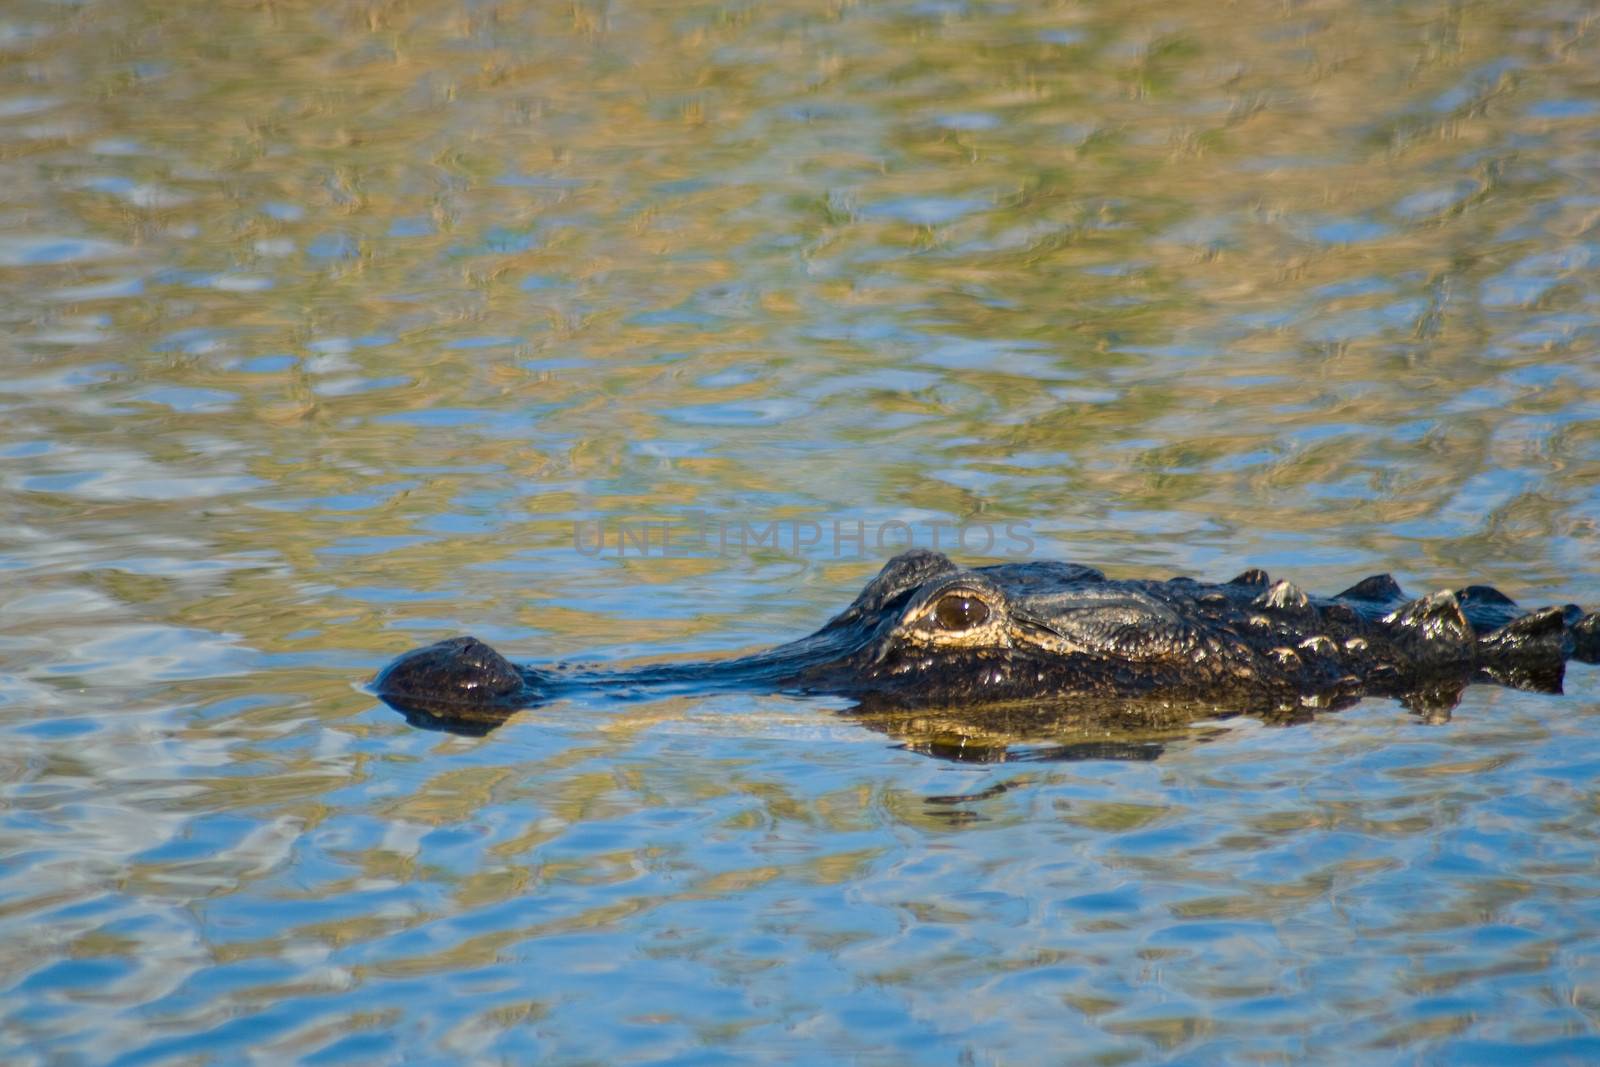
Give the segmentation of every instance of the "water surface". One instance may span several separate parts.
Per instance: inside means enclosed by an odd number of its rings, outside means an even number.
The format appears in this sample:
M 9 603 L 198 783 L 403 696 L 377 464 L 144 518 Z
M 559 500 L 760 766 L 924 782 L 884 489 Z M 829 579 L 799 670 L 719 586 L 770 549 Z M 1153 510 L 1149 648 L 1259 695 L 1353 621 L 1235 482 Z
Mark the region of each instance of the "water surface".
M 525 1063 L 1594 1062 L 1600 1018 L 1600 671 L 1574 667 L 1565 698 L 1478 688 L 1442 726 L 1380 700 L 1288 729 L 1239 718 L 1107 742 L 1059 731 L 858 721 L 838 701 L 738 696 L 554 703 L 476 739 L 413 729 L 358 686 L 402 649 L 465 630 L 533 659 L 721 654 L 803 634 L 840 607 L 901 543 L 971 530 L 962 559 L 1064 557 L 1126 575 L 1225 577 L 1254 565 L 1327 592 L 1385 570 L 1416 591 L 1486 581 L 1530 604 L 1600 599 L 1600 42 L 1586 3 L 513 3 L 230 4 L 13 1 L 0 19 L 0 624 L 0 1059 L 24 1063 Z M 578 529 L 817 529 L 820 537 L 702 551 L 579 550 Z

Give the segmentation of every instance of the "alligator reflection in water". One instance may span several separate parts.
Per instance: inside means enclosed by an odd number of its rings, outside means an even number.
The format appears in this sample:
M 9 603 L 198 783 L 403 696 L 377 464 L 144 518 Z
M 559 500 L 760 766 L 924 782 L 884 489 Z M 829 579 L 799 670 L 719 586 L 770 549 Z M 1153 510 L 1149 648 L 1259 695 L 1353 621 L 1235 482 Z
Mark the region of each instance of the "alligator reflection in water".
M 1060 702 L 1005 705 L 983 704 L 962 708 L 936 709 L 878 709 L 860 705 L 843 712 L 859 724 L 891 737 L 906 749 L 950 761 L 974 763 L 1029 761 L 1057 762 L 1091 760 L 1150 761 L 1159 757 L 1169 743 L 1206 737 L 1193 723 L 1232 715 L 1201 704 L 1186 706 L 1148 704 L 1135 700 L 1074 701 L 1065 706 Z M 387 699 L 414 727 L 476 737 L 486 736 L 514 717 L 521 708 L 504 706 L 474 708 L 434 706 L 432 710 Z
M 1389 575 L 1373 576 L 1333 597 L 1314 597 L 1254 569 L 1226 582 L 1110 580 L 1094 568 L 1050 561 L 966 569 L 938 553 L 916 550 L 892 559 L 846 610 L 808 637 L 742 658 L 617 669 L 519 668 L 476 638 L 455 638 L 404 654 L 376 677 L 373 690 L 416 725 L 486 734 L 517 709 L 588 691 L 630 696 L 725 690 L 839 694 L 858 699 L 862 721 L 901 738 L 993 738 L 972 750 L 1005 754 L 1005 737 L 1068 737 L 1097 759 L 1125 749 L 1134 758 L 1154 758 L 1161 739 L 1136 736 L 1142 729 L 1177 737 L 1195 720 L 1245 712 L 1288 722 L 1372 696 L 1390 696 L 1433 720 L 1445 719 L 1467 684 L 1481 682 L 1559 693 L 1567 659 L 1600 661 L 1600 616 L 1569 605 L 1524 612 L 1495 589 L 1477 585 L 1408 600 Z

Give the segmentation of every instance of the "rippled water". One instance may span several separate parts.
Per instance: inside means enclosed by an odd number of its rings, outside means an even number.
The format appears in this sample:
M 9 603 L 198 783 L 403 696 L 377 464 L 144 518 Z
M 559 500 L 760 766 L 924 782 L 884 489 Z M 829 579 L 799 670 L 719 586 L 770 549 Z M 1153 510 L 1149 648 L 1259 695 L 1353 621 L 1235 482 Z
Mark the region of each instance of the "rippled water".
M 1600 671 L 1573 667 L 1565 698 L 1476 689 L 1444 726 L 1378 700 L 1289 729 L 1238 718 L 1095 745 L 1045 729 L 858 720 L 839 701 L 737 696 L 553 703 L 480 738 L 414 730 L 359 685 L 401 649 L 469 629 L 528 659 L 722 653 L 801 634 L 839 608 L 900 543 L 968 529 L 966 554 L 1070 558 L 1125 575 L 1224 577 L 1252 564 L 1326 591 L 1384 569 L 1415 589 L 1487 581 L 1530 603 L 1600 600 L 1600 25 L 1588 3 L 514 3 L 222 4 L 12 0 L 0 22 L 0 660 L 0 1058 L 9 1063 L 529 1063 L 1592 1062 L 1600 1057 Z M 582 551 L 574 532 L 642 524 L 779 533 L 753 548 Z

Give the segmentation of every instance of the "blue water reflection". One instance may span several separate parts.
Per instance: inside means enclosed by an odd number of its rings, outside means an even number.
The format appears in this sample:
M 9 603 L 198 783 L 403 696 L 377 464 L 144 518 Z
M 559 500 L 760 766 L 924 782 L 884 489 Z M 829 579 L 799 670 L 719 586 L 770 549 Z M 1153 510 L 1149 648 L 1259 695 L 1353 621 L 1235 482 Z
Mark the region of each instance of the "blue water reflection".
M 0 138 L 8 204 L 0 232 L 0 983 L 0 1059 L 9 1064 L 336 1063 L 1584 1063 L 1600 1059 L 1600 889 L 1593 823 L 1600 748 L 1600 671 L 1574 665 L 1563 696 L 1474 689 L 1443 725 L 1379 701 L 1287 728 L 1239 717 L 1139 733 L 861 715 L 840 700 L 700 693 L 558 700 L 463 734 L 415 728 L 360 688 L 397 651 L 465 631 L 539 662 L 727 655 L 813 631 L 900 545 L 883 528 L 1026 534 L 967 541 L 966 559 L 1065 556 L 1121 574 L 1227 576 L 1254 565 L 1322 591 L 1385 570 L 1416 591 L 1479 580 L 1532 603 L 1600 602 L 1600 166 L 1593 14 L 1582 5 L 1048 6 L 995 3 L 218 5 L 19 1 L 0 14 Z M 815 523 L 825 539 L 726 539 L 673 554 L 623 542 L 627 523 L 740 531 Z

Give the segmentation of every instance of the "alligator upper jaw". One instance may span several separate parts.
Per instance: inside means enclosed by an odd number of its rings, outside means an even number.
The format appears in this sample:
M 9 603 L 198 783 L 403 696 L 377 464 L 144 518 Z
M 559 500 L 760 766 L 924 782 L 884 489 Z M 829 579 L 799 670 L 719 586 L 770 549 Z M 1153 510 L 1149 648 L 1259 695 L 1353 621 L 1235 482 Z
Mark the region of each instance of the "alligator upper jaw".
M 883 626 L 881 620 L 835 622 L 814 634 L 745 656 L 724 659 L 650 663 L 624 667 L 520 668 L 482 641 L 469 636 L 448 639 L 404 653 L 369 682 L 369 690 L 418 724 L 438 728 L 444 723 L 491 724 L 478 732 L 486 732 L 520 709 L 534 707 L 560 697 L 585 693 L 602 693 L 624 697 L 725 690 L 847 692 L 855 666 Z

